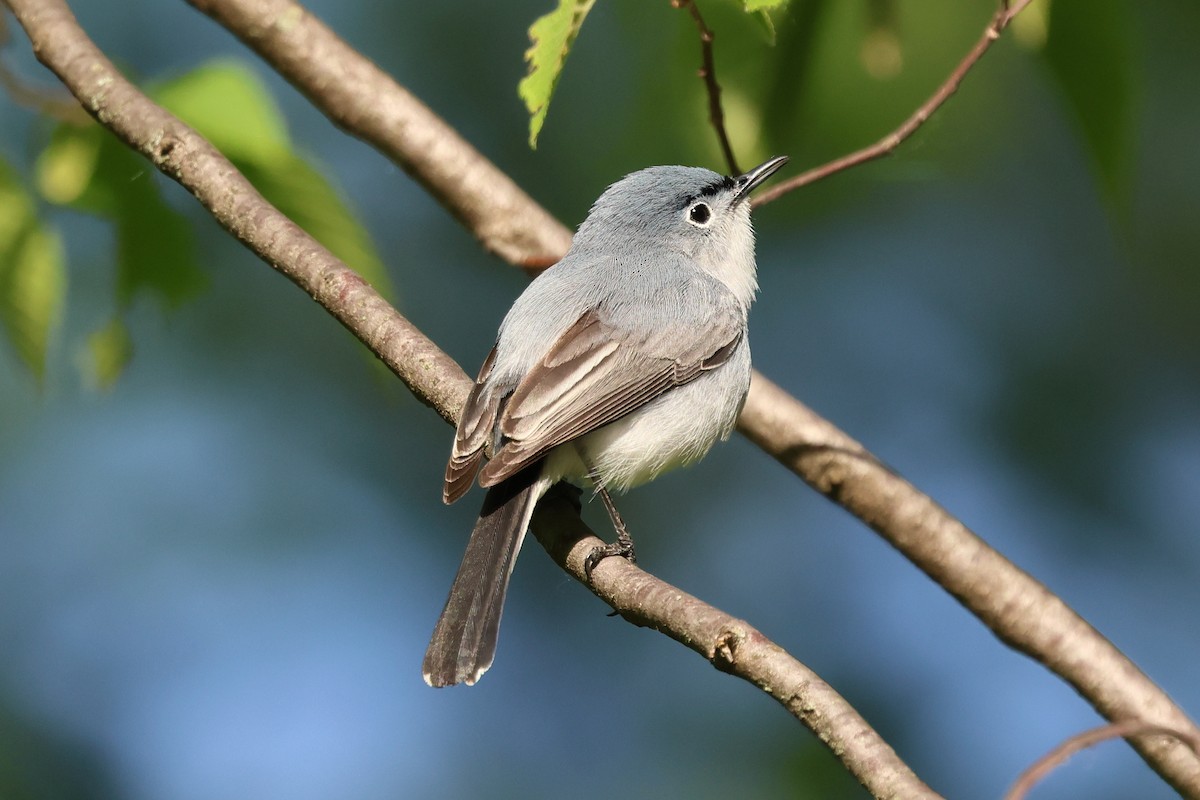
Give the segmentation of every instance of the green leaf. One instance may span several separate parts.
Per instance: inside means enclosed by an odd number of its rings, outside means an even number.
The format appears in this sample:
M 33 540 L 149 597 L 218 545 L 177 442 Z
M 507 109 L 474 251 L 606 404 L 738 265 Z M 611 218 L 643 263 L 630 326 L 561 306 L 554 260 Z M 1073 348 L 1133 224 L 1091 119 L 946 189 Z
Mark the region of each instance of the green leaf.
M 127 307 L 141 291 L 153 292 L 171 309 L 177 308 L 206 287 L 209 279 L 196 262 L 194 237 L 189 220 L 164 203 L 148 174 L 145 180 L 131 185 L 121 200 L 116 222 L 117 254 L 117 300 L 121 307 Z
M 1104 186 L 1111 196 L 1122 197 L 1127 189 L 1133 148 L 1132 109 L 1134 101 L 1134 66 L 1130 32 L 1136 28 L 1129 4 L 1123 0 L 1054 0 L 1049 9 L 1048 37 L 1045 56 L 1073 111 Z
M 368 234 L 333 185 L 291 147 L 284 120 L 265 86 L 252 71 L 235 62 L 221 60 L 208 63 L 152 92 L 157 101 L 186 122 L 223 152 L 269 201 L 386 296 L 391 294 L 386 271 Z
M 129 305 L 140 291 L 152 292 L 173 309 L 205 287 L 207 278 L 195 261 L 195 245 L 188 219 L 165 203 L 158 188 L 164 179 L 157 178 L 154 168 L 105 130 L 95 123 L 84 126 L 60 125 L 37 160 L 35 175 L 42 194 L 48 201 L 114 220 L 117 234 L 117 300 L 122 307 Z
M 150 93 L 157 102 L 199 132 L 231 160 L 260 164 L 287 159 L 292 153 L 284 119 L 266 87 L 251 70 L 238 62 L 216 59 L 162 85 Z
M 518 83 L 518 93 L 531 115 L 529 140 L 531 148 L 536 148 L 537 139 L 545 120 L 551 98 L 560 76 L 571 46 L 595 0 L 560 0 L 557 9 L 537 19 L 528 31 L 532 45 L 525 54 L 525 59 L 529 64 L 529 73 Z
M 301 157 L 294 155 L 283 162 L 265 167 L 250 163 L 238 164 L 243 172 L 271 203 L 310 234 L 385 296 L 391 293 L 389 277 L 369 235 L 350 208 L 339 197 L 338 191 L 317 170 Z
M 760 11 L 774 11 L 781 10 L 787 6 L 789 0 L 742 0 L 742 4 L 745 11 L 749 13 Z
M 133 343 L 127 328 L 120 317 L 114 317 L 108 324 L 94 332 L 88 338 L 86 351 L 88 372 L 94 384 L 102 390 L 109 390 L 117 381 L 132 357 L 133 351 Z
M 60 319 L 67 284 L 61 241 L 56 233 L 42 224 L 36 217 L 34 204 L 15 173 L 7 164 L 0 162 L 0 325 L 22 361 L 39 380 L 43 377 L 49 340 Z
M 35 180 L 41 194 L 51 203 L 97 211 L 112 207 L 111 198 L 86 197 L 88 190 L 94 187 L 94 178 L 99 167 L 101 150 L 105 133 L 97 123 L 78 126 L 62 124 L 53 132 L 49 143 L 37 159 L 35 166 Z

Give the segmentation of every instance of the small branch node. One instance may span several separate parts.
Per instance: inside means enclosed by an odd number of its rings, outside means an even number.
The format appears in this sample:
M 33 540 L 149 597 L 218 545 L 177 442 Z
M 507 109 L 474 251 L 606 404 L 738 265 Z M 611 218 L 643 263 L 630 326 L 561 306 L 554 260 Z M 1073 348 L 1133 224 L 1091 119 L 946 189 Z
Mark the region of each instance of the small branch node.
M 711 660 L 715 668 L 724 672 L 731 672 L 735 666 L 737 647 L 743 637 L 737 632 L 731 629 L 725 629 L 719 634 L 714 643 Z

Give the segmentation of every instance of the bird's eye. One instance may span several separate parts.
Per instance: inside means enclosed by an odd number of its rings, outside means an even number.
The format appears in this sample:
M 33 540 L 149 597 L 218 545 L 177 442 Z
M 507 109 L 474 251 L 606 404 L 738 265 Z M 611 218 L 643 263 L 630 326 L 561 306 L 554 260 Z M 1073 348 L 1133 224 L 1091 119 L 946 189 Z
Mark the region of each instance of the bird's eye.
M 689 210 L 689 220 L 694 224 L 701 226 L 705 226 L 711 221 L 711 210 L 707 204 L 700 202 L 693 205 Z

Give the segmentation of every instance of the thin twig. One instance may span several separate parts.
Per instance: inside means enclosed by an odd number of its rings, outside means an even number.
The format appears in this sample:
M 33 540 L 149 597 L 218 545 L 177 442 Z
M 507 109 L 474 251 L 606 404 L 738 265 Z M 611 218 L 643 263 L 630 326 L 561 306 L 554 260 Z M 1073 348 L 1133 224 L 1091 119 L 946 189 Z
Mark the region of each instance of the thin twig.
M 987 25 L 981 37 L 935 92 L 898 127 L 874 144 L 804 172 L 760 192 L 753 200 L 754 207 L 765 205 L 790 192 L 845 170 L 890 154 L 905 140 L 915 133 L 956 91 L 967 74 L 989 49 L 1016 15 L 1028 5 L 1031 0 L 1019 0 L 1014 5 L 1002 2 Z
M 723 109 L 720 98 L 721 89 L 716 76 L 713 52 L 713 34 L 704 21 L 694 0 L 671 0 L 671 5 L 676 8 L 686 10 L 692 18 L 698 30 L 701 47 L 702 65 L 697 74 L 704 82 L 708 98 L 710 121 L 715 131 L 731 175 L 741 175 L 725 126 Z
M 1188 746 L 1200 757 L 1200 736 L 1193 731 L 1179 730 L 1141 719 L 1128 719 L 1103 725 L 1075 735 L 1071 737 L 1040 758 L 1023 773 L 1004 796 L 1004 800 L 1023 800 L 1033 787 L 1055 769 L 1063 764 L 1073 755 L 1083 750 L 1112 739 L 1148 736 L 1164 736 L 1179 740 Z

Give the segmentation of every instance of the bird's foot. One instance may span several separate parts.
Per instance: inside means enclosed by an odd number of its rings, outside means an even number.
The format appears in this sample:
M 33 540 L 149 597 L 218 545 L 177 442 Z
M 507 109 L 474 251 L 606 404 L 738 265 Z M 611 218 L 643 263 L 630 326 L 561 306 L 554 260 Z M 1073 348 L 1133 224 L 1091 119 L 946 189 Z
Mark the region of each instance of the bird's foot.
M 613 556 L 619 556 L 624 558 L 632 564 L 636 564 L 636 553 L 634 543 L 627 530 L 622 526 L 617 532 L 616 540 L 612 543 L 594 547 L 584 561 L 585 576 L 590 580 L 594 569 L 601 560 Z

